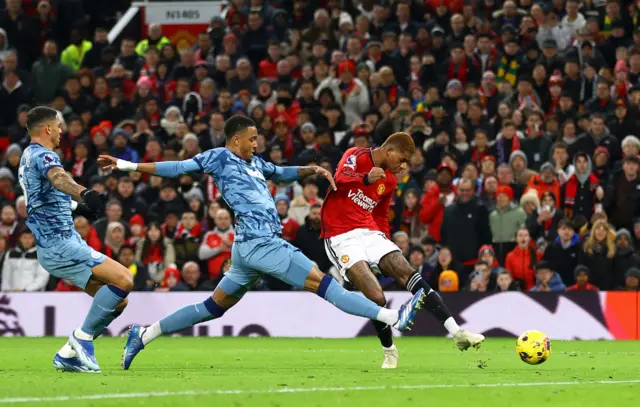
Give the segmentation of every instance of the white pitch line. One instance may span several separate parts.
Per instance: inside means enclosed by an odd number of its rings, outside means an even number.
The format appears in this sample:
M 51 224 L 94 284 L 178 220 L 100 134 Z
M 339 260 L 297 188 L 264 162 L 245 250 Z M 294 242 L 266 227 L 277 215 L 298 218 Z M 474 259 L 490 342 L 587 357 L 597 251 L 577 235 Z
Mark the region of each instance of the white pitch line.
M 54 402 L 90 400 L 121 399 L 131 399 L 186 396 L 240 395 L 280 394 L 295 393 L 334 392 L 393 390 L 418 390 L 441 389 L 480 388 L 499 388 L 522 387 L 557 386 L 602 385 L 640 384 L 640 379 L 633 380 L 621 380 L 617 381 L 611 380 L 591 381 L 541 382 L 517 383 L 452 384 L 418 385 L 388 386 L 327 387 L 291 388 L 255 390 L 206 390 L 200 391 L 196 390 L 155 392 L 123 393 L 85 395 L 75 396 L 34 397 L 0 398 L 0 404 Z

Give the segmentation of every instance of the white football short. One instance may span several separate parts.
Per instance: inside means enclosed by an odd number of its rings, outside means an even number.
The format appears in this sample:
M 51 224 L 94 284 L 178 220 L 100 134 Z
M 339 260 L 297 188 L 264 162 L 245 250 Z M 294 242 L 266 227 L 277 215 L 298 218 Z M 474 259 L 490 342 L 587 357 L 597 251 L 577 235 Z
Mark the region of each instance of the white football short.
M 346 275 L 346 271 L 357 262 L 362 261 L 377 265 L 384 256 L 395 251 L 400 251 L 397 245 L 387 238 L 383 232 L 360 228 L 324 240 L 326 253 L 333 264 L 340 272 L 343 278 L 348 281 Z

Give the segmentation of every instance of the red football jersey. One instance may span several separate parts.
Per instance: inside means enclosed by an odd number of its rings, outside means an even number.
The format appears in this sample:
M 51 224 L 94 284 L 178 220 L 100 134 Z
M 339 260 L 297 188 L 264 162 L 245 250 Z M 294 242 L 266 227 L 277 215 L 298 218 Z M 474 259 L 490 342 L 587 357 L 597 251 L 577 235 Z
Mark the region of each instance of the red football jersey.
M 328 238 L 345 233 L 358 228 L 383 231 L 389 237 L 389 207 L 398 183 L 397 178 L 392 172 L 385 170 L 386 177 L 368 185 L 368 173 L 375 166 L 373 160 L 372 149 L 353 147 L 346 151 L 336 169 L 334 176 L 337 188 L 336 192 L 330 189 L 322 205 L 322 238 Z

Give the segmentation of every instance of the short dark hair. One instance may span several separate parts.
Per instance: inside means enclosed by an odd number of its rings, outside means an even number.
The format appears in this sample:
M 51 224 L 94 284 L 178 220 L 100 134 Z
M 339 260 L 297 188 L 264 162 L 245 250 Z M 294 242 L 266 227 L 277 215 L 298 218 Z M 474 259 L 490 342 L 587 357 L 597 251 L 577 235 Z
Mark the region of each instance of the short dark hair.
M 560 220 L 558 224 L 558 229 L 565 228 L 565 227 L 575 231 L 576 229 L 575 225 L 574 224 L 571 220 L 567 218 L 564 218 Z
M 39 106 L 32 109 L 28 112 L 27 119 L 26 123 L 28 131 L 32 131 L 36 127 L 46 121 L 54 120 L 58 113 L 55 109 L 45 106 Z
M 250 127 L 255 127 L 256 125 L 254 121 L 247 117 L 243 116 L 233 116 L 225 122 L 224 128 L 224 132 L 227 140 L 231 140 L 234 136 Z
M 415 143 L 412 137 L 408 133 L 402 132 L 398 132 L 393 134 L 383 143 L 382 147 L 387 147 L 395 151 L 397 151 L 411 155 L 415 152 Z

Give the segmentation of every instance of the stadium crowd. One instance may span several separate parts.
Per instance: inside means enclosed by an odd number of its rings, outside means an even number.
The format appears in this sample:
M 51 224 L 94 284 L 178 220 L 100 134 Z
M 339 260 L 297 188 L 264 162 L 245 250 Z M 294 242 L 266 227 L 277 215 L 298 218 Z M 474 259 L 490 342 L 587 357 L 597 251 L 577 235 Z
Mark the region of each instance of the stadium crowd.
M 231 0 L 222 16 L 212 17 L 209 29 L 199 34 L 194 48 L 177 49 L 155 24 L 141 38 L 122 38 L 115 44 L 108 43 L 107 29 L 114 16 L 93 1 L 0 0 L 0 159 L 0 218 L 1 290 L 6 291 L 77 290 L 65 280 L 57 281 L 38 265 L 34 239 L 26 225 L 26 200 L 17 181 L 21 151 L 30 144 L 25 124 L 28 109 L 42 103 L 58 109 L 64 119 L 64 135 L 57 153 L 77 182 L 109 195 L 104 216 L 93 219 L 75 217 L 75 228 L 91 247 L 122 263 L 133 272 L 136 291 L 211 291 L 230 265 L 230 250 L 234 237 L 233 218 L 211 176 L 191 173 L 174 180 L 134 173 L 105 172 L 95 164 L 100 153 L 136 162 L 189 159 L 202 151 L 224 145 L 223 123 L 233 115 L 248 115 L 259 127 L 258 155 L 281 166 L 315 163 L 332 171 L 349 146 L 376 147 L 395 131 L 411 133 L 417 147 L 407 171 L 398 175 L 399 185 L 391 212 L 392 238 L 422 276 L 440 291 L 640 290 L 640 1 L 616 0 L 382 0 Z M 320 234 L 322 199 L 329 187 L 325 179 L 311 179 L 301 185 L 270 185 L 286 237 L 324 270 L 340 278 L 328 260 Z M 256 289 L 285 290 L 290 288 L 277 280 L 261 279 Z M 90 7 L 60 12 L 71 4 Z M 381 282 L 389 289 L 397 288 L 383 277 Z

